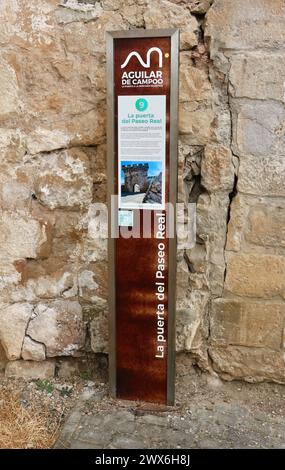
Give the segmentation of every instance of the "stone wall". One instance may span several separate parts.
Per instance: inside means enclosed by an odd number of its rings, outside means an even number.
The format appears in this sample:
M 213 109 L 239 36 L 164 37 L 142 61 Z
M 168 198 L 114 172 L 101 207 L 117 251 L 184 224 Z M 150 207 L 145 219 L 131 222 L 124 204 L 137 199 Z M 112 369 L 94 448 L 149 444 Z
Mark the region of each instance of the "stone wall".
M 106 239 L 98 238 L 106 229 L 99 221 L 94 203 L 106 201 L 106 145 L 105 30 L 176 27 L 181 29 L 180 82 L 179 201 L 197 203 L 197 238 L 194 248 L 178 250 L 177 259 L 177 351 L 187 352 L 189 368 L 193 362 L 203 369 L 229 379 L 237 378 L 251 381 L 270 380 L 285 383 L 284 340 L 285 307 L 284 158 L 284 97 L 283 80 L 285 68 L 284 38 L 285 12 L 283 0 L 136 0 L 2 0 L 0 12 L 0 147 L 1 151 L 0 192 L 0 363 L 8 375 L 50 376 L 65 358 L 83 356 L 86 352 L 107 353 Z

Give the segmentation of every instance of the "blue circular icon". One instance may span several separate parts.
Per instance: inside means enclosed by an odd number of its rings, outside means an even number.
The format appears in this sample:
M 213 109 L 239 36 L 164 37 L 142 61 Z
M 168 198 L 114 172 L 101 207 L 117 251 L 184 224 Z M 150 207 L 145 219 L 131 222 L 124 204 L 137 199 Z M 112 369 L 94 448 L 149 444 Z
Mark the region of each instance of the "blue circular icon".
M 148 104 L 147 100 L 143 98 L 139 98 L 138 100 L 137 98 L 135 105 L 137 110 L 142 112 L 146 110 L 148 106 Z

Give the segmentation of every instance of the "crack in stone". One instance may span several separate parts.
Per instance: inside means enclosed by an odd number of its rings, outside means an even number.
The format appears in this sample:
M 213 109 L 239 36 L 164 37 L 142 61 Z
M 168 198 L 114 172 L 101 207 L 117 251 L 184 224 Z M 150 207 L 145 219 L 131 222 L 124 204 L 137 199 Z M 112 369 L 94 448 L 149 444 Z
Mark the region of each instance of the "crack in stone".
M 32 309 L 32 311 L 30 317 L 27 322 L 27 323 L 23 337 L 22 345 L 21 348 L 21 352 L 20 357 L 22 357 L 22 355 L 24 343 L 26 336 L 30 336 L 27 333 L 30 323 L 34 317 L 33 316 L 33 315 L 36 316 L 35 310 L 36 306 L 34 305 Z
M 47 358 L 47 349 L 45 344 L 41 342 L 34 339 L 33 337 L 26 333 L 25 337 L 27 337 L 33 341 L 35 343 L 40 345 L 44 347 L 45 354 L 45 358 Z
M 29 320 L 28 320 L 24 335 L 21 349 L 21 353 L 20 357 L 22 357 L 24 342 L 26 337 L 33 341 L 35 343 L 43 346 L 44 348 L 45 355 L 45 359 L 47 359 L 47 349 L 45 344 L 35 339 L 29 334 L 28 335 L 28 330 L 31 322 L 37 315 L 35 311 L 36 307 L 36 305 L 34 305 L 32 309 L 32 311 Z

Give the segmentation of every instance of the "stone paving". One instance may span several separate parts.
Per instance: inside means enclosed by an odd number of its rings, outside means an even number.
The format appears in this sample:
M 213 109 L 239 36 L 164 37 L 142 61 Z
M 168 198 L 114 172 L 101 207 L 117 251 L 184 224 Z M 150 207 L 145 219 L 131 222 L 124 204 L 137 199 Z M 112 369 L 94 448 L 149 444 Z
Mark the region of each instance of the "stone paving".
M 87 387 L 78 403 L 67 420 L 56 444 L 55 448 L 116 449 L 127 449 L 136 448 L 140 449 L 179 448 L 285 448 L 285 423 L 282 402 L 278 401 L 278 411 L 264 409 L 265 400 L 258 409 L 252 401 L 247 403 L 247 397 L 243 400 L 237 400 L 234 396 L 229 399 L 231 388 L 228 395 L 221 393 L 217 390 L 213 397 L 209 392 L 210 400 L 206 399 L 205 389 L 199 401 L 199 390 L 191 401 L 175 407 L 157 407 L 149 405 L 139 405 L 133 402 L 116 401 L 107 397 L 106 388 L 93 390 Z M 284 388 L 277 386 L 278 393 L 283 394 Z M 272 397 L 277 388 L 273 384 Z M 282 399 L 282 395 L 278 395 L 277 400 Z M 226 384 L 220 387 L 231 387 Z

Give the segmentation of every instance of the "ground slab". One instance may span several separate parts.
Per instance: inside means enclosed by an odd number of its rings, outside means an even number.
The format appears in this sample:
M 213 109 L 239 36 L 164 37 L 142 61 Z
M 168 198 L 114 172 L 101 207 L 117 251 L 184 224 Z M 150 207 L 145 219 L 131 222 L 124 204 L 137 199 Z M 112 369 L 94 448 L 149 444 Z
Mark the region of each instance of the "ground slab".
M 277 384 L 252 384 L 237 382 L 226 383 L 215 377 L 193 372 L 180 375 L 177 386 L 177 399 L 175 407 L 163 407 L 109 399 L 106 387 L 90 387 L 84 391 L 64 425 L 54 448 L 121 449 L 156 449 L 165 448 L 169 449 L 186 448 L 285 448 L 285 387 Z

